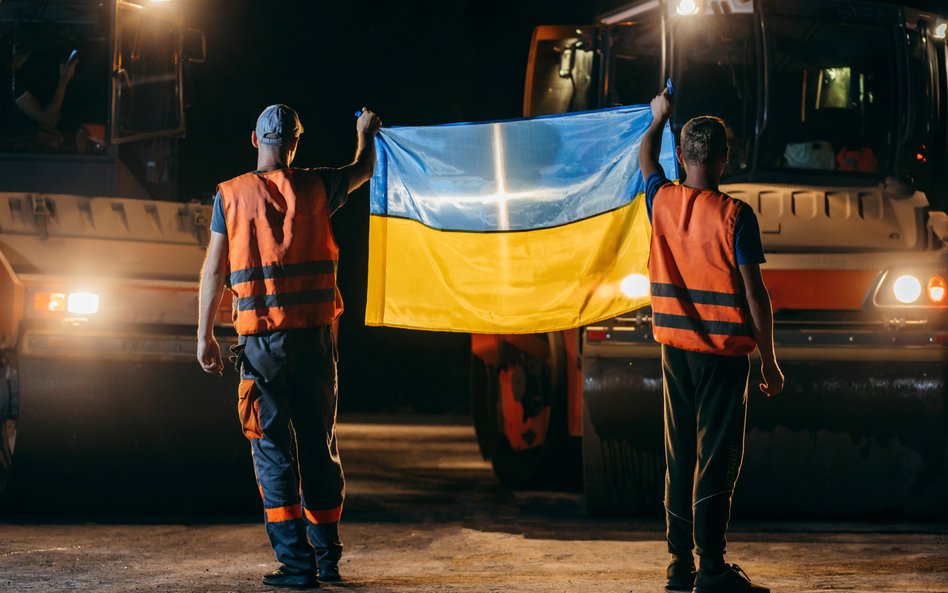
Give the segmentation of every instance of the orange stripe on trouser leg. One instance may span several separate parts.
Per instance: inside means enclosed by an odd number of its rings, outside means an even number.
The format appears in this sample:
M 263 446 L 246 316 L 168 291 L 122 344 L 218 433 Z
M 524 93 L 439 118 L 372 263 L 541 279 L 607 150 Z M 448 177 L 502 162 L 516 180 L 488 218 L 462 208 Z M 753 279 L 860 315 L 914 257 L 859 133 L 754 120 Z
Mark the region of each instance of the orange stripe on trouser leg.
M 295 505 L 265 509 L 267 522 L 272 523 L 287 521 L 301 518 L 301 506 L 297 504 Z
M 307 519 L 314 524 L 320 524 L 335 523 L 340 520 L 342 509 L 341 505 L 334 508 L 322 510 L 317 510 L 313 511 L 308 509 L 304 509 Z

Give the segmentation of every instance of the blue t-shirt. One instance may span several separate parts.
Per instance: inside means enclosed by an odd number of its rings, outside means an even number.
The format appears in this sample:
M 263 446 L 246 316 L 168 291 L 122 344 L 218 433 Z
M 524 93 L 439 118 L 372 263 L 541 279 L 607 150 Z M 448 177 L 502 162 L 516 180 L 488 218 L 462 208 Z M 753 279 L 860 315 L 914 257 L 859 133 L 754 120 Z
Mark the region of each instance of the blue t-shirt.
M 747 265 L 764 263 L 766 261 L 761 241 L 759 226 L 756 215 L 751 208 L 745 204 L 739 209 L 735 225 L 735 248 L 737 265 Z M 645 192 L 646 204 L 649 221 L 652 221 L 652 208 L 655 197 L 660 187 L 670 182 L 663 174 L 655 172 L 646 179 L 645 186 Z
M 320 175 L 324 184 L 329 205 L 330 217 L 341 207 L 345 204 L 348 194 L 348 171 L 344 169 L 328 168 L 313 168 L 311 169 L 297 169 L 295 175 L 311 173 Z M 219 190 L 215 197 L 212 218 L 210 227 L 212 231 L 223 234 L 227 234 L 226 222 L 221 194 Z

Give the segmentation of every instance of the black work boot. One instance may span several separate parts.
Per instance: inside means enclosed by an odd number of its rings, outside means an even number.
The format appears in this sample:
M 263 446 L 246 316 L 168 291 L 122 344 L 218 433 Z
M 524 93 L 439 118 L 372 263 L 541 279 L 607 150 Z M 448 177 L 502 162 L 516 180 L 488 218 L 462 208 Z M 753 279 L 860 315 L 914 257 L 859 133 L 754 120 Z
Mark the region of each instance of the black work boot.
M 674 557 L 667 567 L 665 589 L 667 591 L 692 591 L 695 584 L 696 573 L 693 559 Z
M 725 565 L 725 570 L 719 574 L 710 574 L 703 571 L 699 571 L 695 582 L 694 593 L 771 593 L 768 588 L 753 584 L 745 572 L 735 564 Z
M 275 571 L 264 576 L 262 580 L 263 584 L 274 587 L 279 587 L 305 589 L 318 588 L 319 584 L 314 574 L 294 572 L 282 566 Z
M 338 563 L 334 562 L 319 563 L 318 576 L 318 581 L 325 583 L 338 583 L 342 581 L 338 566 Z

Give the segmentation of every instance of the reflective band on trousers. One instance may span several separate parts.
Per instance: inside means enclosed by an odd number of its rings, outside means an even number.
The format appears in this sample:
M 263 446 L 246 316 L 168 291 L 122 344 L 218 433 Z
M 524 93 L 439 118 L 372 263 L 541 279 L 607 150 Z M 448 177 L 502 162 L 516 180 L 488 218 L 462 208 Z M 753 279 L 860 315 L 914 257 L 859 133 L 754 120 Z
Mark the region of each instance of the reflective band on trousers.
M 294 505 L 265 509 L 266 518 L 267 522 L 272 523 L 294 520 L 302 518 L 301 507 L 300 503 Z
M 304 508 L 305 515 L 310 522 L 314 524 L 325 524 L 338 522 L 341 519 L 342 505 L 331 509 L 316 510 L 315 511 Z

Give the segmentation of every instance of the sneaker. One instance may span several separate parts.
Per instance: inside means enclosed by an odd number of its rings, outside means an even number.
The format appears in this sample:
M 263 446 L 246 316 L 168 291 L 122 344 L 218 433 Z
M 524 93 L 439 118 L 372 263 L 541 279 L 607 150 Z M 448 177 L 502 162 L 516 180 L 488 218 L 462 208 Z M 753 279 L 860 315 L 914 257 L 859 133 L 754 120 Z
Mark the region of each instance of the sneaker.
M 699 571 L 695 582 L 694 593 L 770 593 L 769 589 L 752 583 L 746 573 L 737 564 L 729 564 L 721 574 L 713 575 Z
M 318 572 L 318 581 L 326 583 L 338 583 L 342 581 L 337 562 L 332 563 L 320 564 Z
M 665 591 L 692 591 L 695 584 L 696 575 L 694 561 L 682 559 L 674 558 L 669 564 L 667 569 L 666 576 Z
M 293 572 L 282 566 L 275 571 L 264 576 L 262 580 L 263 584 L 274 587 L 296 588 L 301 589 L 318 588 L 319 584 L 314 574 Z

